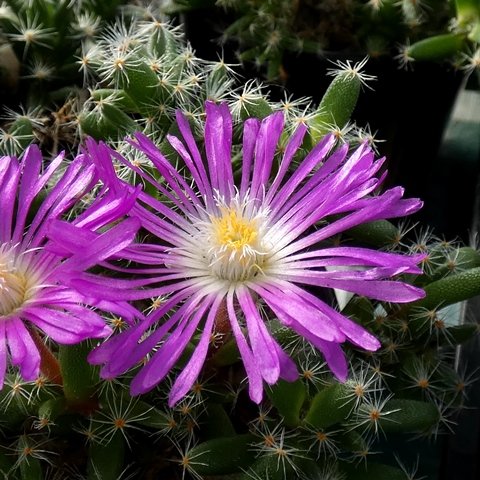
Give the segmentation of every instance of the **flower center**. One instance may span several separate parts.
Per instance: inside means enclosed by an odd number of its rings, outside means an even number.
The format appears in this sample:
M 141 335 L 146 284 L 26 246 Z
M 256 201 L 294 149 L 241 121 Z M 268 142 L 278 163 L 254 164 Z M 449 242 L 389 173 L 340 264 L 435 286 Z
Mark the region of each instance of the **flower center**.
M 221 279 L 233 281 L 239 281 L 251 279 L 260 272 L 265 261 L 265 256 L 268 252 L 263 243 L 263 224 L 261 215 L 256 215 L 251 218 L 244 214 L 242 206 L 235 204 L 231 207 L 221 207 L 222 216 L 211 218 L 211 229 L 209 237 L 209 250 L 207 256 L 212 273 Z
M 24 302 L 26 290 L 26 281 L 23 275 L 8 270 L 2 265 L 0 265 L 0 315 L 2 316 L 10 314 L 20 306 Z
M 238 215 L 236 211 L 230 209 L 220 218 L 214 218 L 212 222 L 214 225 L 218 243 L 223 246 L 232 253 L 243 251 L 254 242 L 258 234 L 255 220 L 246 220 Z
M 28 299 L 29 281 L 23 269 L 18 267 L 15 256 L 11 250 L 5 250 L 0 244 L 0 317 L 6 316 L 12 313 L 20 307 Z

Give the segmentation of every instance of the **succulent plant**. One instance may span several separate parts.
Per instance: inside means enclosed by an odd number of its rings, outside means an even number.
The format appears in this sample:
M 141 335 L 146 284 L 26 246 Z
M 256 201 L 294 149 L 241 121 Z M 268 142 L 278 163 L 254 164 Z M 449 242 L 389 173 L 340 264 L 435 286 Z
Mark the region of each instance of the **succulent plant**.
M 419 61 L 441 61 L 450 60 L 457 68 L 461 68 L 469 73 L 478 69 L 479 65 L 480 21 L 480 5 L 474 0 L 455 0 L 455 8 L 448 25 L 441 31 L 432 33 L 424 32 L 420 38 L 404 46 L 398 56 L 403 65 L 408 65 L 412 62 Z
M 234 341 L 217 340 L 202 374 L 189 395 L 173 408 L 165 406 L 170 381 L 139 397 L 130 397 L 127 386 L 135 370 L 115 380 L 99 380 L 97 369 L 86 362 L 86 355 L 92 347 L 90 341 L 71 346 L 51 347 L 60 365 L 63 381 L 62 385 L 43 376 L 27 383 L 14 373 L 9 373 L 0 394 L 2 421 L 0 469 L 10 479 L 46 478 L 70 478 L 105 479 L 157 477 L 207 479 L 350 479 L 377 478 L 412 479 L 434 474 L 400 448 L 406 440 L 434 455 L 431 445 L 438 445 L 439 436 L 453 429 L 456 417 L 464 406 L 471 386 L 477 380 L 475 372 L 455 369 L 455 351 L 457 346 L 475 336 L 478 330 L 475 324 L 451 324 L 451 315 L 445 307 L 480 293 L 480 253 L 475 249 L 435 238 L 427 231 L 422 233 L 403 225 L 399 228 L 384 221 L 356 228 L 336 241 L 384 247 L 386 251 L 425 252 L 424 274 L 412 279 L 412 283 L 425 287 L 428 297 L 415 303 L 401 305 L 371 301 L 355 295 L 339 304 L 343 311 L 381 338 L 383 347 L 376 353 L 368 355 L 352 347 L 349 351 L 350 373 L 346 383 L 339 383 L 329 371 L 322 356 L 306 342 L 271 318 L 270 326 L 279 342 L 294 358 L 300 372 L 300 378 L 292 384 L 282 381 L 267 389 L 267 398 L 257 407 L 248 399 L 245 389 L 244 374 Z M 112 328 L 125 328 L 118 318 L 111 317 Z M 149 308 L 156 308 L 154 298 Z
M 126 0 L 110 0 L 102 2 L 86 0 L 74 2 L 67 0 L 56 2 L 49 0 L 7 0 L 0 4 L 0 96 L 3 105 L 0 141 L 2 152 L 18 153 L 39 136 L 43 139 L 46 129 L 53 133 L 58 128 L 58 124 L 71 119 L 71 105 L 63 106 L 66 95 L 82 88 L 83 79 L 77 64 L 81 51 L 81 45 L 98 34 L 102 26 L 113 19 L 119 5 Z
M 228 48 L 237 49 L 237 56 L 241 62 L 253 64 L 264 73 L 269 80 L 286 80 L 289 74 L 285 70 L 285 60 L 287 56 L 302 53 L 330 56 L 349 55 L 377 57 L 393 57 L 397 55 L 399 46 L 408 41 L 412 45 L 423 38 L 443 34 L 450 34 L 450 20 L 455 17 L 455 11 L 451 3 L 440 0 L 425 0 L 420 2 L 409 0 L 371 0 L 367 1 L 345 0 L 324 0 L 320 1 L 300 0 L 294 2 L 282 0 L 253 0 L 249 1 L 217 0 L 211 8 L 224 23 L 223 28 L 218 27 L 217 41 L 228 44 Z M 474 35 L 475 0 L 467 1 L 470 6 L 460 7 L 465 14 L 461 14 L 457 31 L 465 32 L 464 37 Z M 166 8 L 169 12 L 191 10 L 201 6 L 196 2 L 184 0 L 171 2 Z M 458 46 L 462 35 L 456 35 Z M 440 44 L 449 43 L 445 38 Z M 405 52 L 412 51 L 408 46 Z
M 221 335 L 212 338 L 209 358 L 191 392 L 173 408 L 167 407 L 167 397 L 176 369 L 163 384 L 141 396 L 131 397 L 127 387 L 140 365 L 116 379 L 100 380 L 98 369 L 85 360 L 95 343 L 89 340 L 76 345 L 59 345 L 45 338 L 57 375 L 45 373 L 33 381 L 25 381 L 11 368 L 0 391 L 0 471 L 8 479 L 112 479 L 143 478 L 243 480 L 254 479 L 360 480 L 370 478 L 412 479 L 430 473 L 397 446 L 405 440 L 415 440 L 418 446 L 438 445 L 438 436 L 451 430 L 458 414 L 465 405 L 470 387 L 477 379 L 475 372 L 456 368 L 455 355 L 459 346 L 477 336 L 477 325 L 459 322 L 448 307 L 480 294 L 480 254 L 477 249 L 435 237 L 428 229 L 379 221 L 352 229 L 331 241 L 335 244 L 373 246 L 388 252 L 424 253 L 423 275 L 403 275 L 405 281 L 425 289 L 427 298 L 406 305 L 372 300 L 359 296 L 331 298 L 333 305 L 381 339 L 382 349 L 368 354 L 352 346 L 347 350 L 351 373 L 345 383 L 338 382 L 326 367 L 323 356 L 300 337 L 283 327 L 275 317 L 267 319 L 278 343 L 290 353 L 300 372 L 299 380 L 289 383 L 282 381 L 267 388 L 267 397 L 258 407 L 248 399 L 245 387 L 245 374 L 235 342 Z M 300 151 L 306 154 L 328 132 L 334 131 L 338 144 L 376 141 L 366 128 L 355 128 L 350 119 L 363 85 L 373 79 L 363 71 L 367 62 L 340 62 L 331 70 L 332 82 L 317 106 L 307 98 L 286 97 L 280 102 L 269 101 L 267 89 L 258 81 L 242 85 L 234 68 L 220 58 L 213 62 L 197 58 L 178 27 L 173 26 L 156 6 L 127 5 L 113 24 L 105 21 L 120 2 L 60 2 L 65 21 L 95 25 L 94 33 L 71 39 L 62 26 L 50 22 L 55 11 L 53 2 L 34 0 L 21 4 L 6 1 L 0 16 L 8 50 L 21 47 L 15 55 L 23 69 L 29 56 L 59 47 L 57 73 L 64 67 L 73 74 L 62 76 L 62 84 L 48 82 L 40 92 L 35 79 L 26 79 L 29 92 L 22 107 L 10 104 L 0 137 L 0 155 L 18 154 L 35 139 L 45 151 L 75 153 L 87 135 L 110 143 L 136 166 L 139 174 L 147 172 L 159 182 L 149 162 L 135 153 L 123 137 L 140 130 L 158 144 L 174 165 L 181 160 L 165 140 L 167 133 L 177 134 L 174 118 L 176 108 L 184 112 L 200 142 L 205 99 L 227 103 L 237 123 L 250 117 L 263 118 L 275 110 L 284 110 L 287 134 L 280 138 L 280 149 L 286 146 L 288 136 L 300 123 L 310 126 Z M 40 29 L 38 40 L 10 45 L 24 31 L 8 32 L 16 24 Z M 234 172 L 239 173 L 242 134 L 237 125 L 233 136 Z M 157 310 L 166 299 L 159 297 L 137 303 L 146 313 Z M 118 174 L 133 184 L 142 183 L 141 177 L 117 164 Z M 113 314 L 106 319 L 116 333 L 126 328 L 125 320 Z M 387 2 L 369 2 L 366 8 L 390 6 L 390 12 L 397 7 Z M 54 37 L 57 46 L 44 47 Z M 31 14 L 37 9 L 47 20 Z M 282 2 L 284 14 L 291 2 Z M 180 358 L 178 369 L 188 360 Z M 196 338 L 186 348 L 194 349 Z M 292 172 L 299 163 L 293 158 Z M 87 205 L 95 197 L 84 198 Z

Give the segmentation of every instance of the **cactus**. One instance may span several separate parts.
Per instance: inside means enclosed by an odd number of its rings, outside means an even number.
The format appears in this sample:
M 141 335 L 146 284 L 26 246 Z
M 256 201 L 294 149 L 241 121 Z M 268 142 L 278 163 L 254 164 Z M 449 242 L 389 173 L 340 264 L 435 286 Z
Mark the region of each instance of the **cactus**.
M 260 0 L 247 2 L 239 0 L 218 0 L 212 10 L 225 24 L 219 41 L 236 50 L 240 61 L 254 65 L 270 80 L 285 81 L 289 78 L 285 68 L 286 56 L 304 53 L 329 57 L 335 52 L 374 57 L 394 57 L 399 47 L 408 38 L 412 44 L 428 36 L 447 34 L 456 12 L 452 4 L 441 0 L 401 1 L 388 0 L 350 1 L 324 0 L 320 1 L 304 0 L 293 2 L 282 0 Z M 478 4 L 473 0 L 459 0 L 457 4 L 458 18 L 458 39 L 455 45 L 468 38 L 473 41 L 477 31 Z M 195 10 L 198 6 L 197 1 L 179 0 L 169 3 L 168 12 Z M 411 51 L 407 47 L 405 55 Z M 227 13 L 222 17 L 223 9 Z

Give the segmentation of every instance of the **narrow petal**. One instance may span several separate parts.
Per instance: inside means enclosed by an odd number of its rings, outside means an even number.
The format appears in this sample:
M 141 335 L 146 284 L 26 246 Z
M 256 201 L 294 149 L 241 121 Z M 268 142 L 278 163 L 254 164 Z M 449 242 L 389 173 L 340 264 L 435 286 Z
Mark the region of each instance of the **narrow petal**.
M 295 154 L 302 143 L 308 127 L 305 124 L 301 123 L 296 130 L 290 139 L 285 150 L 279 169 L 269 189 L 265 200 L 266 204 L 270 204 L 286 174 Z
M 240 189 L 240 194 L 241 198 L 245 198 L 250 185 L 250 179 L 252 168 L 255 149 L 255 144 L 259 129 L 260 129 L 260 121 L 254 118 L 250 118 L 245 121 L 243 131 L 243 146 L 242 150 L 243 154 L 242 173 Z
M 319 311 L 330 318 L 347 338 L 354 344 L 371 351 L 375 351 L 380 347 L 380 343 L 377 338 L 362 327 L 335 310 L 320 299 L 290 282 L 282 281 L 278 280 L 278 286 L 283 291 L 291 291 L 302 297 L 312 309 Z M 305 330 L 301 334 L 305 336 L 305 332 L 308 331 L 308 334 L 323 340 L 321 336 L 316 335 L 313 330 L 302 326 Z
M 290 196 L 300 184 L 311 172 L 326 156 L 333 146 L 336 141 L 334 135 L 327 135 L 316 145 L 299 166 L 280 190 L 271 203 L 272 209 L 272 214 L 274 214 L 276 209 L 284 204 L 286 198 Z
M 283 129 L 284 121 L 283 112 L 276 112 L 263 119 L 256 137 L 255 154 L 255 160 L 253 170 L 250 192 L 252 198 L 261 199 L 266 189 L 270 175 L 276 148 Z
M 248 286 L 260 295 L 274 312 L 278 315 L 279 319 L 289 326 L 289 320 L 294 319 L 298 324 L 311 331 L 314 335 L 327 341 L 334 341 L 341 342 L 346 339 L 342 333 L 330 318 L 317 309 L 312 309 L 311 305 L 302 300 L 302 294 L 297 294 L 290 288 L 286 287 L 287 283 L 285 281 L 280 288 L 274 284 L 273 280 L 266 284 L 259 285 L 252 283 Z
M 262 376 L 268 384 L 272 384 L 276 383 L 280 375 L 280 366 L 278 356 L 274 345 L 275 343 L 273 339 L 267 330 L 251 297 L 247 290 L 243 288 L 239 288 L 236 292 L 239 303 L 244 313 L 248 332 L 248 336 L 252 349 L 252 351 Z
M 170 392 L 168 402 L 170 409 L 184 396 L 190 391 L 202 368 L 205 361 L 210 343 L 211 334 L 213 329 L 215 318 L 222 300 L 222 296 L 218 296 L 213 303 L 202 331 L 201 337 L 188 363 L 186 364 L 181 373 L 177 378 Z
M 19 366 L 22 378 L 27 381 L 31 381 L 38 377 L 40 366 L 40 355 L 38 350 L 29 333 L 20 319 L 16 318 L 7 321 L 6 324 L 7 339 L 13 365 Z
M 256 403 L 258 404 L 262 401 L 263 395 L 263 385 L 262 378 L 252 352 L 246 341 L 239 325 L 233 302 L 234 296 L 234 290 L 232 287 L 227 294 L 227 309 L 232 330 L 248 377 L 249 393 L 250 398 Z
M 294 361 L 288 356 L 276 341 L 274 345 L 279 360 L 280 366 L 280 378 L 287 381 L 292 382 L 298 379 L 299 375 L 297 367 Z
M 399 303 L 406 303 L 414 301 L 424 297 L 426 293 L 420 288 L 416 287 L 404 282 L 388 280 L 367 280 L 363 279 L 353 280 L 348 280 L 329 278 L 326 276 L 316 276 L 314 272 L 304 272 L 303 274 L 289 275 L 282 276 L 286 281 L 302 283 L 308 285 L 314 285 L 331 288 L 336 288 L 378 300 Z
M 13 157 L 0 157 L 0 213 L 0 242 L 6 242 L 10 240 L 12 235 L 12 228 L 14 209 L 16 202 L 16 197 L 18 185 L 20 177 L 20 170 L 18 160 Z
M 308 339 L 322 352 L 329 367 L 329 368 L 340 382 L 345 382 L 348 375 L 348 364 L 344 353 L 339 344 L 332 342 L 325 342 L 319 339 Z
M 90 311 L 88 315 L 88 319 L 75 316 L 76 315 L 62 315 L 65 321 L 59 321 L 55 311 L 50 311 L 54 314 L 49 314 L 47 308 L 43 311 L 36 309 L 34 314 L 33 309 L 26 309 L 23 315 L 55 341 L 61 344 L 73 344 L 78 343 L 88 338 L 98 338 L 106 337 L 111 331 L 100 316 Z M 89 322 L 91 318 L 92 314 L 98 317 L 97 322 L 98 326 L 95 330 Z
M 206 113 L 205 134 L 205 146 L 212 186 L 229 202 L 231 197 L 234 193 L 233 174 L 231 160 L 232 126 L 232 119 L 228 108 L 226 104 L 217 105 L 212 102 L 208 101 L 205 104 Z
M 211 296 L 200 302 L 197 310 L 190 318 L 186 317 L 183 323 L 187 324 L 185 328 L 179 329 L 171 334 L 166 341 L 136 376 L 132 381 L 130 391 L 133 396 L 144 393 L 150 390 L 162 380 L 168 373 L 183 352 L 186 346 L 191 339 L 207 308 L 209 308 L 213 300 Z

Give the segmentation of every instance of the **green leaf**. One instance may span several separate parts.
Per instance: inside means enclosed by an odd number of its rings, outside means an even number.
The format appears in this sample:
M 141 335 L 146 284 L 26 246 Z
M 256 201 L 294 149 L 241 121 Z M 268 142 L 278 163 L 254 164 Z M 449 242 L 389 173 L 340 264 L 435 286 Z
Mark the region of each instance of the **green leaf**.
M 138 111 L 142 114 L 147 115 L 155 109 L 155 100 L 159 95 L 159 81 L 157 76 L 153 70 L 142 59 L 133 66 L 126 66 L 124 70 L 125 74 L 120 77 L 119 85 L 135 103 L 138 107 Z
M 65 397 L 69 405 L 73 407 L 83 407 L 87 408 L 91 401 L 92 396 L 95 390 L 95 386 L 99 379 L 98 373 L 97 369 L 88 363 L 87 356 L 91 349 L 91 345 L 90 341 L 84 341 L 75 345 L 60 345 L 59 348 L 58 358 L 63 380 L 63 388 Z
M 254 461 L 240 478 L 240 480 L 249 480 L 253 479 L 258 480 L 291 480 L 298 478 L 294 470 L 287 460 L 273 454 L 261 456 Z M 298 460 L 296 457 L 295 462 L 296 464 Z
M 235 429 L 223 405 L 216 403 L 208 402 L 206 405 L 206 414 L 200 418 L 202 437 L 208 439 L 212 439 L 222 437 L 232 437 L 236 435 Z
M 92 137 L 98 140 L 112 138 L 116 140 L 119 136 L 119 131 L 116 125 L 113 124 L 105 118 L 103 114 L 98 109 L 87 112 L 81 112 L 78 117 L 79 124 L 83 133 Z
M 272 113 L 272 108 L 266 100 L 262 98 L 259 98 L 254 100 L 246 100 L 242 102 L 240 113 L 240 116 L 243 122 L 244 121 L 251 117 L 262 119 L 266 117 Z
M 118 89 L 102 88 L 91 91 L 91 95 L 92 99 L 96 102 L 106 100 L 110 103 L 120 108 L 125 112 L 129 112 L 136 113 L 139 111 L 137 106 L 124 90 Z
M 429 37 L 414 43 L 408 47 L 405 52 L 407 56 L 415 60 L 421 61 L 430 60 L 441 60 L 452 56 L 462 50 L 466 40 L 466 36 L 463 34 L 448 33 Z
M 239 361 L 240 355 L 237 344 L 235 339 L 230 339 L 218 349 L 210 359 L 209 362 L 213 365 L 218 367 L 231 365 Z
M 320 103 L 316 114 L 309 123 L 311 128 L 310 133 L 313 143 L 317 143 L 323 136 L 331 130 L 331 126 L 334 125 L 340 128 L 346 125 L 350 118 L 356 105 L 359 96 L 361 85 L 361 80 L 359 76 L 345 71 L 338 74 L 333 80 L 326 91 Z
M 293 382 L 287 382 L 283 380 L 278 381 L 276 384 L 266 389 L 266 391 L 272 403 L 277 409 L 280 414 L 283 418 L 286 425 L 292 427 L 298 426 L 300 423 L 300 412 L 306 397 L 306 391 L 305 386 L 300 379 Z
M 66 401 L 64 397 L 55 397 L 47 400 L 40 405 L 38 411 L 38 417 L 41 419 L 47 419 L 52 422 L 54 422 L 56 418 L 66 411 Z
M 326 387 L 316 394 L 312 401 L 311 405 L 304 419 L 305 423 L 314 427 L 324 429 L 341 422 L 346 419 L 353 405 L 354 401 L 352 397 L 348 397 L 349 391 L 348 387 L 344 384 L 336 383 Z
M 34 448 L 35 446 L 29 439 L 26 435 L 22 435 L 19 439 L 18 443 L 18 447 L 21 453 L 19 465 L 20 475 L 21 480 L 39 480 L 44 478 L 42 467 L 41 463 L 39 459 L 34 457 L 30 454 L 25 453 L 31 448 Z
M 473 248 L 467 246 L 452 250 L 453 258 L 449 258 L 442 252 L 433 251 L 429 256 L 434 264 L 444 263 L 431 273 L 428 277 L 425 275 L 430 281 L 425 283 L 430 283 L 433 281 L 438 280 L 450 274 L 455 274 L 458 269 L 464 270 L 473 268 L 480 267 L 480 252 Z
M 349 317 L 353 317 L 359 322 L 363 325 L 367 325 L 371 324 L 374 320 L 374 307 L 371 301 L 365 297 L 357 296 L 353 296 L 348 303 L 342 310 L 343 314 Z
M 112 104 L 107 103 L 103 103 L 101 109 L 102 113 L 106 120 L 116 128 L 119 136 L 123 136 L 129 133 L 131 133 L 138 129 L 138 125 L 132 118 L 119 108 Z
M 399 234 L 398 228 L 390 222 L 386 220 L 380 220 L 366 223 L 354 227 L 346 231 L 345 234 L 352 237 L 356 240 L 376 247 L 382 247 L 394 244 Z
M 438 337 L 438 345 L 458 345 L 469 340 L 475 336 L 478 332 L 478 325 L 471 323 L 469 324 L 456 325 L 447 327 L 439 332 L 444 334 Z
M 436 406 L 432 403 L 417 400 L 403 399 L 392 399 L 385 404 L 384 411 L 386 412 L 390 411 L 393 412 L 378 420 L 383 431 L 387 433 L 403 433 L 424 431 L 436 424 L 439 420 L 439 412 Z
M 480 20 L 480 3 L 476 0 L 455 0 L 456 13 L 457 17 L 458 27 L 467 27 L 471 24 L 479 20 Z
M 104 444 L 92 443 L 90 446 L 87 473 L 87 480 L 118 480 L 124 468 L 125 440 L 121 433 L 118 430 L 110 439 L 108 443 Z
M 433 309 L 439 307 L 443 307 L 480 295 L 480 267 L 476 267 L 459 273 L 442 278 L 429 284 L 424 287 L 426 297 L 420 300 L 410 304 L 410 306 L 418 307 L 422 307 L 426 309 Z

